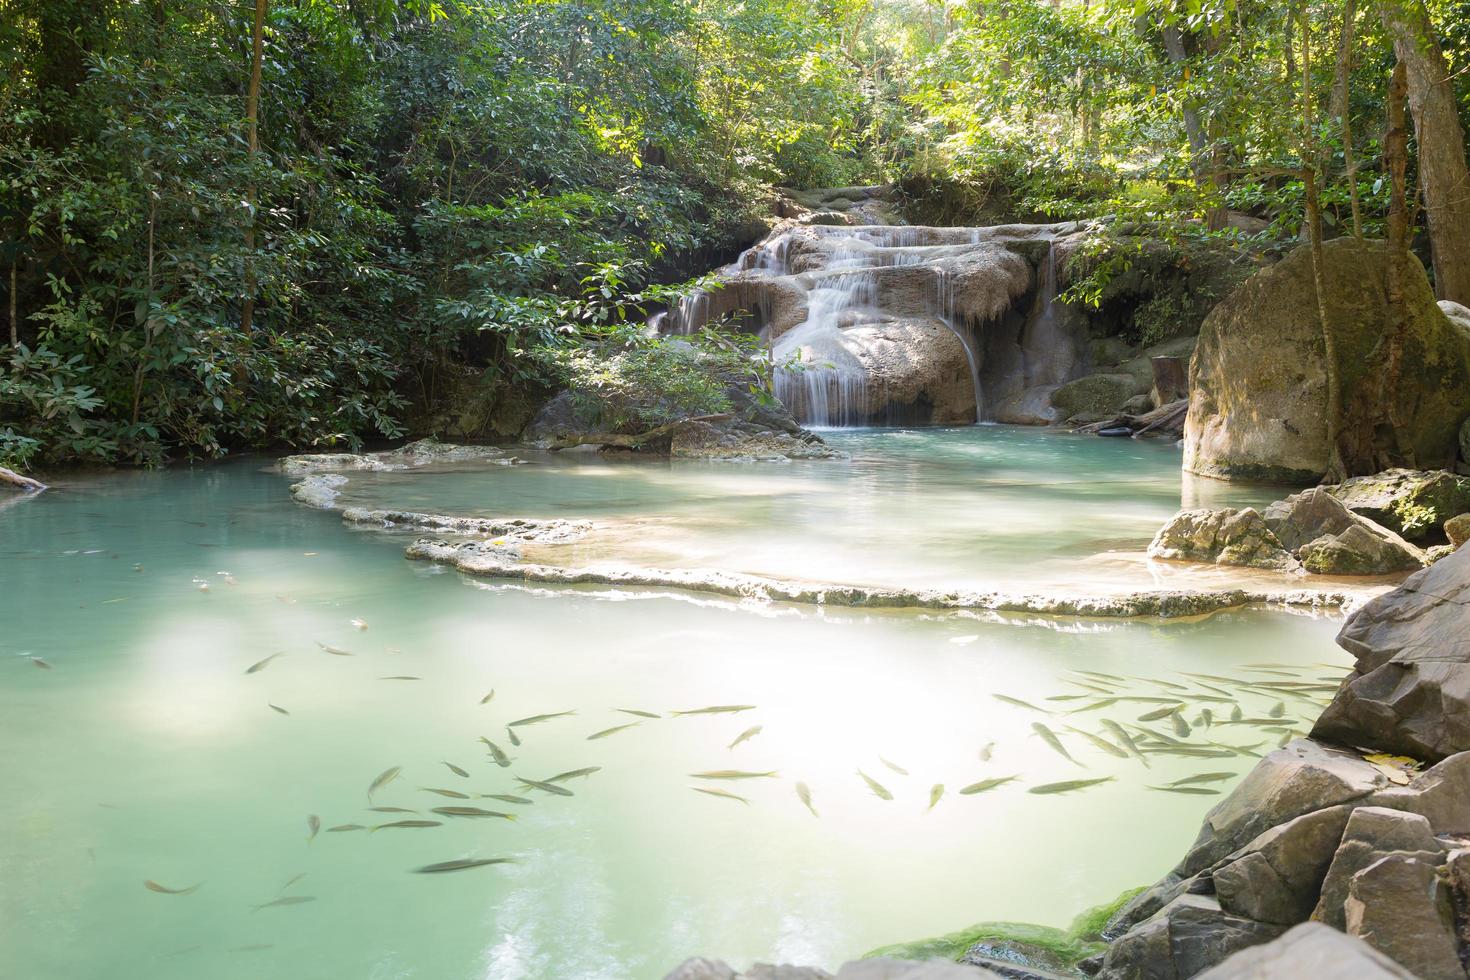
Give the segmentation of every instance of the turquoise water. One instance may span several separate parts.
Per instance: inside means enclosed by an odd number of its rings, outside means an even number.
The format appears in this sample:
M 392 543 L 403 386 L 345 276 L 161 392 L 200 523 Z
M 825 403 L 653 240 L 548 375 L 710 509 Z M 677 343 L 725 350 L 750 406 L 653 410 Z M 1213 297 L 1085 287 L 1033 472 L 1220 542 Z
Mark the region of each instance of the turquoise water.
M 1344 664 L 1330 619 L 1249 611 L 1188 623 L 1050 621 L 1040 618 L 835 611 L 735 603 L 702 596 L 603 590 L 531 590 L 480 582 L 402 558 L 403 536 L 347 532 L 334 515 L 295 506 L 264 461 L 75 479 L 0 511 L 0 826 L 0 976 L 23 978 L 657 978 L 688 954 L 834 965 L 865 950 L 999 917 L 1063 925 L 1075 912 L 1158 876 L 1188 844 L 1212 798 L 1148 789 L 1205 770 L 1244 772 L 1254 759 L 1151 756 L 1152 769 L 1104 754 L 1065 727 L 1094 731 L 1103 716 L 1129 724 L 1153 704 L 1132 702 L 1068 717 L 1083 669 L 1127 676 L 1126 693 L 1155 696 L 1188 671 L 1251 678 L 1269 660 L 1294 677 L 1336 677 Z M 479 475 L 485 512 L 660 514 L 691 521 L 764 512 L 785 528 L 773 541 L 809 525 L 823 548 L 848 533 L 881 544 L 905 509 L 886 497 L 939 487 L 944 519 L 911 510 L 915 539 L 895 568 L 912 563 L 958 513 L 1025 515 L 1028 496 L 1046 507 L 1053 531 L 1139 547 L 1124 531 L 1167 505 L 1167 450 L 1128 445 L 1073 455 L 1072 444 L 982 429 L 946 434 L 839 436 L 864 462 L 847 481 L 805 466 L 610 465 L 584 456 Z M 463 503 L 475 480 L 464 470 L 355 485 Z M 1004 534 L 951 525 L 967 542 L 934 558 L 961 572 Z M 1279 735 L 1219 724 L 1190 738 L 1269 748 Z M 594 765 L 601 771 L 565 782 L 573 797 L 552 796 L 517 783 Z M 411 870 L 451 859 L 505 857 L 516 862 L 433 876 Z M 1073 795 L 1030 794 L 1042 782 L 1109 776 L 1112 781 Z M 518 820 L 452 818 L 428 812 L 448 804 L 515 812 Z M 419 814 L 369 812 L 367 786 L 390 766 L 403 770 L 373 800 Z M 438 827 L 328 832 L 327 827 L 434 818 Z M 424 789 L 524 796 L 532 805 L 438 797 Z M 1031 729 L 1038 719 L 1059 733 L 1078 765 L 1055 754 Z M 727 769 L 778 773 L 740 781 L 704 781 L 689 774 Z M 959 796 L 960 786 L 1006 774 L 1021 778 L 989 793 Z M 521 747 L 506 738 L 509 720 L 566 711 L 576 714 L 520 727 Z M 1247 716 L 1269 711 L 1276 698 L 1256 689 L 1238 695 Z M 587 735 L 638 719 L 619 707 L 663 715 L 596 741 Z M 752 704 L 742 713 L 669 717 L 670 710 Z M 777 500 L 739 489 L 780 480 L 790 488 Z M 509 770 L 493 764 L 482 735 L 514 757 Z M 994 699 L 997 693 L 1047 706 L 1049 716 Z M 856 773 L 861 768 L 895 798 L 879 800 Z M 1288 721 L 1296 724 L 1312 705 L 1287 698 Z M 691 786 L 729 790 L 749 803 L 696 793 Z M 809 785 L 817 818 L 796 797 L 797 780 Z M 287 895 L 314 900 L 254 909 Z M 933 783 L 947 793 L 928 811 Z

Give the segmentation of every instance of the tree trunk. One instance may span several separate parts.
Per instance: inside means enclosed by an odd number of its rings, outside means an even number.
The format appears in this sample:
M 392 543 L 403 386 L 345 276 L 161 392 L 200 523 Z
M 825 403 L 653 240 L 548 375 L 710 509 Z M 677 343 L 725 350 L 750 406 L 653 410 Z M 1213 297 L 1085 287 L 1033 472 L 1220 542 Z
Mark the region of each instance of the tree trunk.
M 1359 194 L 1356 178 L 1356 163 L 1352 139 L 1350 95 L 1350 82 L 1356 11 L 1355 0 L 1345 0 L 1336 69 L 1336 86 L 1333 110 L 1340 120 L 1340 133 L 1343 147 L 1345 174 L 1349 189 L 1353 236 L 1359 239 L 1363 237 Z
M 46 485 L 36 480 L 21 475 L 7 468 L 0 467 L 0 483 L 6 483 L 11 484 L 27 492 L 38 492 L 47 489 Z
M 1408 87 L 1405 63 L 1401 60 L 1396 63 L 1387 93 L 1387 123 L 1383 154 L 1391 177 L 1391 197 L 1387 220 L 1388 250 L 1386 276 L 1386 289 L 1388 321 L 1386 325 L 1386 366 L 1380 377 L 1379 403 L 1390 427 L 1390 435 L 1397 452 L 1394 458 L 1381 453 L 1377 468 L 1396 466 L 1417 467 L 1412 445 L 1406 437 L 1397 412 L 1397 398 L 1402 366 L 1402 353 L 1408 322 L 1404 305 L 1405 299 L 1406 268 L 1409 260 L 1409 230 L 1407 190 L 1408 140 L 1405 111 Z
M 1314 135 L 1314 115 L 1311 82 L 1311 51 L 1310 20 L 1304 3 L 1298 11 L 1301 23 L 1301 102 L 1302 145 L 1300 150 L 1305 201 L 1305 220 L 1309 234 L 1316 306 L 1323 341 L 1326 395 L 1326 437 L 1328 460 L 1324 483 L 1340 483 L 1347 475 L 1340 447 L 1342 407 L 1339 359 L 1326 301 L 1322 226 L 1317 181 L 1317 151 Z
M 1225 227 L 1229 213 L 1223 202 L 1224 185 L 1218 171 L 1223 155 L 1212 139 L 1214 132 L 1207 132 L 1192 101 L 1185 99 L 1182 109 L 1183 121 L 1191 152 L 1190 167 L 1197 185 L 1202 190 L 1211 192 L 1216 198 L 1206 214 L 1208 230 L 1217 231 Z M 1163 27 L 1162 34 L 1166 54 L 1170 62 L 1179 65 L 1184 64 L 1188 57 L 1182 32 L 1176 25 Z
M 255 219 L 257 190 L 253 173 L 259 152 L 258 131 L 258 112 L 263 56 L 263 28 L 268 0 L 255 0 L 252 36 L 252 51 L 251 72 L 246 101 L 246 116 L 248 135 L 248 159 L 251 169 L 251 177 L 245 194 L 249 210 L 245 232 L 245 278 L 241 322 L 241 329 L 248 343 L 254 315 L 256 283 L 253 254 L 255 249 Z
M 1422 0 L 1381 0 L 1382 23 L 1393 39 L 1395 54 L 1406 71 L 1409 106 L 1413 116 L 1418 150 L 1418 182 L 1424 195 L 1437 297 L 1470 305 L 1470 172 L 1467 168 L 1463 132 L 1457 113 L 1455 96 L 1447 65 Z

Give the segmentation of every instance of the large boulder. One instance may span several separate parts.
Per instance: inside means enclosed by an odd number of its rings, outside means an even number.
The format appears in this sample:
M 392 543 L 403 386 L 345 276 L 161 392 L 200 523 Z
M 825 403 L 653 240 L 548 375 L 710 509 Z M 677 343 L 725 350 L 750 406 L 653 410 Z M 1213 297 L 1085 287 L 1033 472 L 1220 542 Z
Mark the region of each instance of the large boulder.
M 692 958 L 681 964 L 665 976 L 664 980 L 1003 980 L 998 974 L 976 966 L 944 961 L 912 961 L 884 958 L 857 960 L 843 964 L 835 975 L 819 968 L 787 965 L 756 964 L 746 971 L 737 971 L 722 961 L 703 958 Z
M 1444 862 L 1444 847 L 1435 836 L 1429 820 L 1422 815 L 1381 807 L 1363 806 L 1352 811 L 1324 879 L 1311 918 L 1339 929 L 1346 928 L 1346 905 L 1354 875 L 1387 856 L 1401 854 L 1436 865 Z
M 1352 511 L 1398 533 L 1410 541 L 1421 541 L 1436 535 L 1445 521 L 1457 515 L 1470 512 L 1470 477 L 1459 476 L 1446 470 L 1427 470 L 1391 469 L 1375 475 L 1351 478 L 1343 483 L 1325 489 Z
M 1200 974 L 1196 980 L 1365 980 L 1416 980 L 1409 971 L 1360 940 L 1318 923 L 1305 923 L 1295 927 L 1271 942 L 1238 952 L 1220 964 Z
M 1051 401 L 1063 419 L 1076 423 L 1083 423 L 1101 420 L 1116 415 L 1132 397 L 1140 393 L 1140 385 L 1147 391 L 1147 385 L 1130 374 L 1118 373 L 1089 375 L 1062 385 L 1052 395 Z
M 1214 308 L 1204 322 L 1190 372 L 1191 399 L 1185 429 L 1184 468 L 1196 473 L 1227 479 L 1257 479 L 1301 484 L 1316 482 L 1327 469 L 1325 359 L 1309 248 L 1301 247 L 1274 266 L 1259 271 Z M 1397 416 L 1421 466 L 1454 468 L 1457 431 L 1470 413 L 1470 337 L 1439 308 L 1418 261 L 1411 257 L 1402 312 L 1407 318 L 1400 373 L 1406 380 L 1393 394 Z M 1364 413 L 1385 366 L 1381 342 L 1389 319 L 1385 280 L 1385 246 L 1343 238 L 1324 246 L 1327 313 L 1338 356 L 1341 393 L 1346 417 Z
M 1461 549 L 1407 579 L 1398 590 L 1373 599 L 1345 623 L 1337 639 L 1340 645 L 1358 658 L 1355 667 L 1313 728 L 1313 736 L 1349 745 L 1363 745 L 1432 762 L 1470 749 L 1470 549 Z
M 1465 513 L 1452 518 L 1446 521 L 1443 526 L 1444 532 L 1452 547 L 1458 549 L 1470 540 L 1470 513 Z
M 1353 875 L 1345 905 L 1345 932 L 1360 938 L 1411 971 L 1422 980 L 1465 980 L 1466 972 L 1460 961 L 1454 926 L 1453 899 L 1447 886 L 1440 879 L 1438 865 L 1408 855 L 1394 854 L 1382 858 Z

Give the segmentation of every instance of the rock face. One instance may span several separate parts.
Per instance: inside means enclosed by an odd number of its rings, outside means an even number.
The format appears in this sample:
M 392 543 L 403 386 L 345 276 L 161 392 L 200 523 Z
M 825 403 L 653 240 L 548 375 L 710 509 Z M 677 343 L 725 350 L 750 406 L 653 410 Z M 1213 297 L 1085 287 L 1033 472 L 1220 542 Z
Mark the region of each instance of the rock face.
M 1276 940 L 1238 953 L 1221 964 L 1198 975 L 1198 980 L 1343 980 L 1414 980 L 1413 974 L 1365 943 L 1332 928 L 1316 923 L 1304 923 L 1293 928 Z
M 1406 580 L 1401 588 L 1371 601 L 1344 625 L 1337 642 L 1358 658 L 1355 669 L 1312 730 L 1315 737 L 1371 747 L 1432 761 L 1470 749 L 1470 550 L 1461 549 Z
M 1301 247 L 1278 264 L 1254 274 L 1206 317 L 1191 368 L 1191 400 L 1185 430 L 1185 469 L 1217 478 L 1313 483 L 1327 470 L 1325 368 L 1309 250 Z M 1401 375 L 1418 381 L 1400 386 L 1398 414 L 1421 465 L 1454 469 L 1456 433 L 1470 414 L 1470 335 L 1450 320 L 1436 303 L 1422 269 L 1414 261 L 1403 308 L 1408 320 Z M 1379 344 L 1387 319 L 1384 247 L 1340 238 L 1324 246 L 1329 319 L 1339 353 L 1344 410 L 1350 417 L 1384 369 Z
M 1458 549 L 1470 540 L 1470 512 L 1450 519 L 1444 523 L 1444 531 L 1452 547 Z
M 1446 470 L 1420 471 L 1401 469 L 1393 469 L 1371 476 L 1356 477 L 1326 489 L 1352 511 L 1398 533 L 1408 540 L 1418 542 L 1434 537 L 1445 521 L 1461 514 L 1470 513 L 1470 477 L 1459 476 Z
M 1344 503 L 1322 488 L 1313 488 L 1269 505 L 1262 514 L 1251 508 L 1183 511 L 1161 529 L 1147 551 L 1151 558 L 1190 561 L 1335 575 L 1382 575 L 1422 568 L 1427 556 L 1394 532 L 1348 510 Z

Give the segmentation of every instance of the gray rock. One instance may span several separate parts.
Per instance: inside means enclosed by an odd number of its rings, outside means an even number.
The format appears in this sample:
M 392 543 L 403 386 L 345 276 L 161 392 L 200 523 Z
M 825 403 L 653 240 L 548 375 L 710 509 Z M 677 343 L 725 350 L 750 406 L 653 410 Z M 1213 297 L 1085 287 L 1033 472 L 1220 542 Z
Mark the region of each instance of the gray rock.
M 1331 865 L 1322 884 L 1320 896 L 1310 918 L 1338 929 L 1345 929 L 1344 905 L 1354 875 L 1389 854 L 1401 854 L 1437 864 L 1443 861 L 1443 847 L 1434 835 L 1429 821 L 1422 816 L 1379 807 L 1360 807 L 1353 811 L 1347 823 L 1341 843 L 1332 859 Z
M 1364 980 L 1414 980 L 1413 974 L 1360 940 L 1318 923 L 1305 923 L 1295 927 L 1271 942 L 1236 953 L 1221 964 L 1201 973 L 1196 980 Z
M 1410 541 L 1420 541 L 1436 533 L 1445 520 L 1470 510 L 1470 479 L 1444 470 L 1425 470 L 1392 469 L 1373 475 L 1352 478 L 1340 484 L 1324 489 L 1354 512 L 1400 534 Z
M 1296 563 L 1259 513 L 1250 507 L 1240 510 L 1192 510 L 1179 513 L 1158 532 L 1148 550 L 1149 558 L 1192 561 L 1286 570 L 1294 567 Z
M 1415 777 L 1408 785 L 1393 785 L 1380 790 L 1369 799 L 1370 804 L 1421 815 L 1426 818 L 1437 835 L 1470 835 L 1470 751 L 1449 757 Z
M 1382 574 L 1419 568 L 1424 564 L 1422 553 L 1392 531 L 1354 513 L 1342 502 L 1322 488 L 1313 488 L 1268 505 L 1263 513 L 1265 522 L 1286 550 L 1297 554 L 1306 570 L 1320 574 L 1358 575 L 1363 574 Z
M 1388 784 L 1385 775 L 1355 753 L 1342 751 L 1308 739 L 1298 739 L 1267 755 L 1206 818 L 1198 839 L 1174 873 L 1185 879 L 1206 870 L 1268 830 L 1304 814 L 1367 798 Z
M 665 976 L 664 980 L 735 980 L 737 974 L 730 966 L 722 961 L 696 957 L 688 959 Z
M 1285 927 L 1256 921 L 1224 912 L 1212 897 L 1183 895 L 1164 907 L 1152 918 L 1115 941 L 1108 951 L 1099 977 L 1109 980 L 1185 980 L 1223 961 L 1237 951 L 1269 941 L 1285 931 Z
M 1344 744 L 1367 746 L 1433 762 L 1470 749 L 1470 549 L 1462 549 L 1408 578 L 1398 590 L 1373 599 L 1349 619 L 1338 635 L 1338 644 L 1358 658 L 1355 667 L 1313 728 L 1312 736 Z
M 1353 808 L 1349 805 L 1339 805 L 1307 813 L 1269 829 L 1211 871 L 1218 902 L 1224 912 L 1287 927 L 1305 921 L 1312 912 Z
M 984 968 L 1008 980 L 1074 980 L 1076 973 L 1065 961 L 1048 950 L 1031 943 L 1017 940 L 993 939 L 979 941 L 965 951 L 959 962 Z
M 836 975 L 836 980 L 1000 980 L 997 974 L 976 966 L 956 963 L 943 960 L 913 961 L 884 958 L 875 958 L 853 961 L 843 964 Z
M 1128 400 L 1138 393 L 1138 380 L 1131 374 L 1114 373 L 1089 375 L 1063 385 L 1053 392 L 1051 400 L 1061 417 L 1070 421 L 1087 422 L 1100 420 L 1117 414 Z
M 1405 856 L 1391 854 L 1353 875 L 1345 908 L 1346 932 L 1363 940 L 1424 980 L 1465 980 L 1466 973 L 1460 962 L 1453 926 L 1453 911 L 1448 890 L 1439 880 L 1436 866 Z

